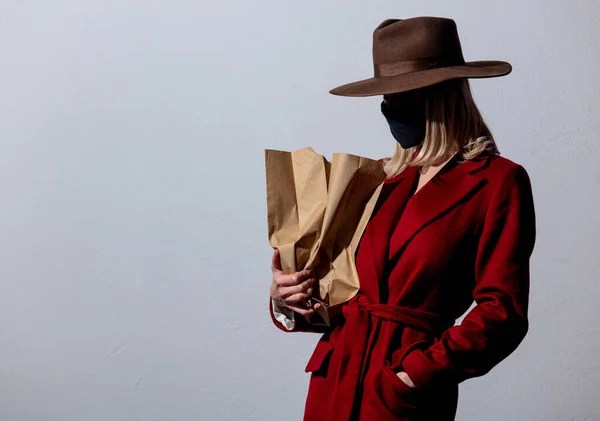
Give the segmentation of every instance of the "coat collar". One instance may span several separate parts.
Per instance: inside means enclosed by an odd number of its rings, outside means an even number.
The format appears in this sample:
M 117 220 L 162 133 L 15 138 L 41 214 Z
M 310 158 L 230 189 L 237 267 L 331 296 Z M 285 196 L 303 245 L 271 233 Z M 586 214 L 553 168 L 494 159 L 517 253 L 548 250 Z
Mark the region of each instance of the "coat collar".
M 372 254 L 372 276 L 382 281 L 387 261 L 394 263 L 408 243 L 428 224 L 441 217 L 459 204 L 470 199 L 474 194 L 487 181 L 478 173 L 488 165 L 491 156 L 478 159 L 459 162 L 457 158 L 453 158 L 425 185 L 415 194 L 411 196 L 418 180 L 418 167 L 408 167 L 395 177 L 385 180 L 380 197 L 381 201 L 391 202 L 376 204 L 376 223 L 368 225 L 365 236 Z

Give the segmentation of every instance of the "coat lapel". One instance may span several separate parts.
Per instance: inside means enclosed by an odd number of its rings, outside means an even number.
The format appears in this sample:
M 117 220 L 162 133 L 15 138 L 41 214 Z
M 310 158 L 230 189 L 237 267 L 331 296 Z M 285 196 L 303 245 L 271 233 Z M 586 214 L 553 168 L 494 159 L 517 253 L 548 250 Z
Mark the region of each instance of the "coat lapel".
M 480 160 L 459 163 L 453 159 L 450 167 L 441 171 L 417 192 L 404 207 L 402 217 L 395 226 L 389 227 L 392 233 L 389 244 L 389 248 L 386 256 L 389 260 L 393 260 L 416 234 L 428 224 L 441 217 L 462 202 L 468 199 L 487 181 L 476 172 L 486 164 L 489 159 L 485 158 Z
M 383 272 L 388 252 L 390 235 L 400 216 L 412 192 L 418 173 L 417 169 L 413 167 L 408 167 L 398 175 L 385 181 L 370 221 L 366 228 L 359 248 L 365 251 L 360 256 L 361 261 L 359 266 L 365 271 L 359 275 L 363 285 L 378 286 L 379 281 L 383 278 Z M 375 297 L 379 297 L 379 290 L 375 291 L 368 291 Z

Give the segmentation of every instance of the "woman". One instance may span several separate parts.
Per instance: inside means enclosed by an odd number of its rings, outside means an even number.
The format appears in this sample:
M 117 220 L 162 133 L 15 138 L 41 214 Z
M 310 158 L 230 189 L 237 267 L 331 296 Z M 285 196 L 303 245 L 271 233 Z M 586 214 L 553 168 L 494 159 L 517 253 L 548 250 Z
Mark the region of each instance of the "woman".
M 485 374 L 515 350 L 528 331 L 529 262 L 535 239 L 535 216 L 529 176 L 523 167 L 501 156 L 472 98 L 467 78 L 503 76 L 511 72 L 510 63 L 496 61 L 464 62 L 454 20 L 422 17 L 404 20 L 385 20 L 374 32 L 373 54 L 375 77 L 339 87 L 330 92 L 347 96 L 383 95 L 382 111 L 398 144 L 392 159 L 381 159 L 387 176 L 378 202 L 361 239 L 355 258 L 361 291 L 341 307 L 342 311 L 327 327 L 308 322 L 317 308 L 304 308 L 299 304 L 311 295 L 315 280 L 308 271 L 285 275 L 280 268 L 278 251 L 273 255 L 270 309 L 273 322 L 283 331 L 310 331 L 323 333 L 305 369 L 311 374 L 304 416 L 305 421 L 390 420 L 422 420 L 449 421 L 455 418 L 459 382 Z M 469 309 L 474 300 L 476 304 L 459 326 L 454 321 Z

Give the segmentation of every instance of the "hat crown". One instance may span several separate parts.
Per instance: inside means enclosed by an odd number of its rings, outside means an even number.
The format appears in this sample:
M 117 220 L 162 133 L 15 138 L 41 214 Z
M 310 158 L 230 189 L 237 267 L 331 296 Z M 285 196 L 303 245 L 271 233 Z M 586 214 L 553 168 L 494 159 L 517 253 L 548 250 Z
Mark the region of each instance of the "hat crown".
M 388 19 L 384 21 L 373 31 L 373 62 L 375 66 L 375 74 L 381 74 L 382 66 L 419 62 L 426 67 L 460 65 L 465 63 L 455 21 L 447 18 L 431 17 L 418 17 L 409 19 Z

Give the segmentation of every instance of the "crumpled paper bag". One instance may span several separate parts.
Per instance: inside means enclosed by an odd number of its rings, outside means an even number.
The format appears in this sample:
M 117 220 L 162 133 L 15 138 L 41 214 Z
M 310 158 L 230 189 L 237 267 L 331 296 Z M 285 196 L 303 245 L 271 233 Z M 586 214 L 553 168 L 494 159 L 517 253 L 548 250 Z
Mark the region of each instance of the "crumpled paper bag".
M 329 309 L 350 299 L 356 294 L 360 286 L 354 258 L 358 244 L 379 196 L 385 177 L 382 163 L 376 160 L 344 153 L 334 153 L 331 162 L 308 147 L 291 152 L 265 149 L 268 227 L 269 242 L 273 248 L 279 248 L 282 268 L 285 273 L 292 273 L 310 268 L 318 281 L 318 287 L 313 287 L 313 299 L 323 304 L 318 314 L 324 322 L 310 320 L 312 323 L 329 325 L 330 316 Z M 305 305 L 313 305 L 310 300 Z

